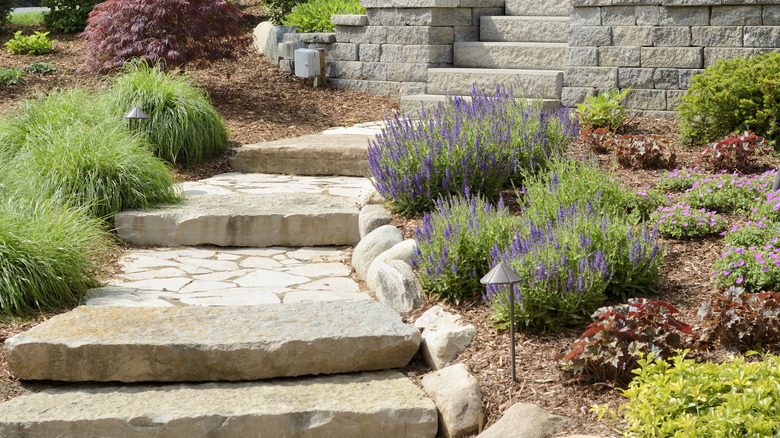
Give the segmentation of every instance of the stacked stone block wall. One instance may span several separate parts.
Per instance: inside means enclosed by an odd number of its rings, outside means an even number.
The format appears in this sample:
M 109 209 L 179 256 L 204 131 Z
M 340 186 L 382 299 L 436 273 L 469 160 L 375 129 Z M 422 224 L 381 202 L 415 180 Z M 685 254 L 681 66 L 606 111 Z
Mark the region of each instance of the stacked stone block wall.
M 303 42 L 308 48 L 325 49 L 327 64 L 327 78 L 338 87 L 396 96 L 412 94 L 424 94 L 426 90 L 427 68 L 452 67 L 454 41 L 478 41 L 480 17 L 484 15 L 504 15 L 504 0 L 362 0 L 361 4 L 367 9 L 366 15 L 333 15 L 335 33 L 321 34 L 285 34 L 284 42 Z
M 632 88 L 623 104 L 636 113 L 658 117 L 671 117 L 690 84 L 691 77 L 720 59 L 751 56 L 780 47 L 780 0 L 572 0 L 573 11 L 571 16 L 562 103 L 569 106 L 583 101 L 586 97 L 606 90 Z

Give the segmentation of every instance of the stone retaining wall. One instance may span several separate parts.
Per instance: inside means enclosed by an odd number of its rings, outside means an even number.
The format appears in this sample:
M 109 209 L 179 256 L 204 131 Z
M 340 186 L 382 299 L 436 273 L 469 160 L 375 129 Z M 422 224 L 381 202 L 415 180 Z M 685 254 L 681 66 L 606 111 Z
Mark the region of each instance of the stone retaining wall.
M 564 76 L 562 103 L 568 105 L 583 101 L 586 96 L 610 89 L 632 87 L 624 102 L 625 106 L 641 114 L 656 117 L 671 117 L 690 83 L 690 78 L 715 63 L 717 59 L 750 56 L 780 47 L 780 0 L 572 0 L 573 10 L 571 16 L 567 65 Z

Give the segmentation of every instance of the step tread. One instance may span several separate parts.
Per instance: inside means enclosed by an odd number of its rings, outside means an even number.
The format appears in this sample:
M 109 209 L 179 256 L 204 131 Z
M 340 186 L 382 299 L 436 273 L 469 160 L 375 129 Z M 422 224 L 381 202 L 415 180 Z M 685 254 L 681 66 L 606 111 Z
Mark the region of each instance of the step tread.
M 305 436 L 374 437 L 434 437 L 437 429 L 437 411 L 432 401 L 406 377 L 395 371 L 378 372 L 261 382 L 220 383 L 118 386 L 106 385 L 67 385 L 19 397 L 4 403 L 0 413 L 0 435 L 6 438 L 67 436 L 90 437 L 122 436 L 129 437 L 165 436 L 197 437 L 216 436 L 225 437 L 272 436 L 301 437 Z
M 462 47 L 460 48 L 483 47 L 517 47 L 521 48 L 525 47 L 532 48 L 544 48 L 548 47 L 553 48 L 567 48 L 569 43 L 541 42 L 454 42 L 454 48 Z
M 483 16 L 479 18 L 482 20 L 505 21 L 547 21 L 566 22 L 570 21 L 569 16 L 554 16 L 532 15 L 513 15 L 511 16 Z
M 420 334 L 414 327 L 404 324 L 398 314 L 375 301 L 356 300 L 352 301 L 311 302 L 254 306 L 135 308 L 111 306 L 107 307 L 81 306 L 70 312 L 55 317 L 6 341 L 6 355 L 12 374 L 23 380 L 96 381 L 138 382 L 143 381 L 189 381 L 252 380 L 313 374 L 327 374 L 404 367 L 419 348 Z
M 428 74 L 445 73 L 450 72 L 468 74 L 485 74 L 508 75 L 514 74 L 517 75 L 532 75 L 555 76 L 563 74 L 563 70 L 546 70 L 524 69 L 520 69 L 498 68 L 494 69 L 486 68 L 457 67 L 453 68 L 428 68 Z

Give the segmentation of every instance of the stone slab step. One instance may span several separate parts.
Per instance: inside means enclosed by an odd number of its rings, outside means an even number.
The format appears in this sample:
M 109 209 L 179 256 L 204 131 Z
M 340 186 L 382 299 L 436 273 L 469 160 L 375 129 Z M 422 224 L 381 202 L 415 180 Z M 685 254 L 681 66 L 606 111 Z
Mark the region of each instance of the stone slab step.
M 545 16 L 564 16 L 568 17 L 571 14 L 572 8 L 570 0 L 505 0 L 505 15 L 522 16 L 534 15 Z
M 0 437 L 11 438 L 78 437 L 82 438 L 125 437 L 212 437 L 235 438 L 258 437 L 305 437 L 376 438 L 435 437 L 437 429 L 437 411 L 435 405 L 417 386 L 398 372 L 381 372 L 306 378 L 266 382 L 257 382 L 114 386 L 101 385 L 81 386 L 69 385 L 16 398 L 0 405 Z
M 348 134 L 316 134 L 296 138 L 245 145 L 233 150 L 234 155 L 229 160 L 231 167 L 238 172 L 253 173 L 276 173 L 296 175 L 328 175 L 365 176 L 368 170 L 367 153 L 368 142 L 374 138 L 373 134 L 360 135 Z
M 466 68 L 490 68 L 513 69 L 551 70 L 564 70 L 565 63 L 567 43 L 530 43 L 508 42 L 456 42 L 453 49 L 454 59 L 453 63 L 455 67 Z
M 418 117 L 421 107 L 424 108 L 427 114 L 431 114 L 434 109 L 440 104 L 446 102 L 448 96 L 427 94 L 425 95 L 411 95 L 401 97 L 401 113 L 411 117 Z M 542 101 L 544 109 L 551 110 L 556 110 L 560 108 L 561 104 L 559 99 L 545 99 Z M 471 96 L 460 96 L 465 99 L 470 100 Z
M 306 302 L 282 305 L 219 307 L 103 307 L 81 306 L 70 312 L 55 317 L 25 332 L 8 339 L 5 344 L 7 360 L 12 374 L 22 380 L 143 382 L 148 381 L 221 381 L 252 380 L 318 374 L 330 374 L 404 367 L 417 351 L 420 340 L 419 330 L 404 323 L 396 312 L 374 301 L 352 300 L 325 302 Z
M 358 216 L 359 212 L 356 199 L 319 193 L 226 193 L 218 194 L 207 193 L 196 195 L 188 194 L 184 203 L 152 210 L 121 212 L 115 216 L 115 227 L 120 238 L 132 244 L 175 247 L 205 245 L 253 247 L 351 245 L 359 242 Z
M 560 99 L 563 80 L 563 71 L 545 70 L 495 69 L 461 68 L 428 68 L 427 94 L 437 94 L 470 95 L 473 84 L 484 91 L 494 90 L 496 86 L 513 87 L 518 94 L 524 89 L 529 95 L 538 96 L 547 99 Z
M 569 27 L 569 18 L 552 16 L 481 16 L 480 21 L 480 41 L 485 42 L 552 42 L 567 43 Z

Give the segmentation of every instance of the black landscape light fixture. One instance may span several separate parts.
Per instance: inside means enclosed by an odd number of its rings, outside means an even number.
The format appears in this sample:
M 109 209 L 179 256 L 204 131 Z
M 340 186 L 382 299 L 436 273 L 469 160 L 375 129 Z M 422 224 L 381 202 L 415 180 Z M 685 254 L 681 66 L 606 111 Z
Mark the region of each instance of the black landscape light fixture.
M 135 107 L 129 111 L 124 117 L 129 120 L 129 128 L 132 133 L 133 130 L 133 120 L 142 120 L 149 119 L 149 116 L 142 110 L 138 107 Z
M 510 267 L 503 262 L 499 262 L 495 267 L 488 272 L 485 276 L 481 278 L 480 283 L 487 285 L 508 285 L 509 290 L 508 294 L 510 309 L 510 335 L 511 375 L 512 382 L 517 381 L 516 377 L 515 354 L 515 314 L 514 309 L 515 297 L 513 285 L 521 281 L 521 277 Z

